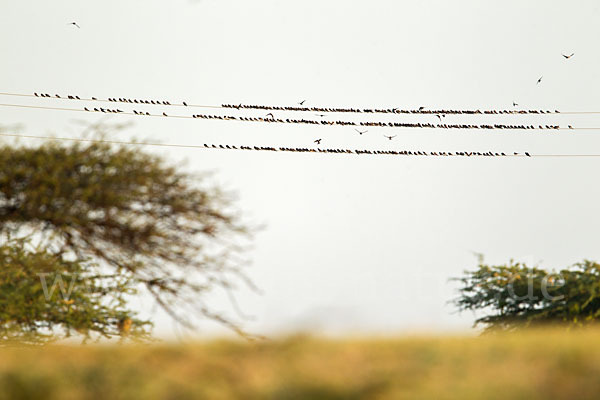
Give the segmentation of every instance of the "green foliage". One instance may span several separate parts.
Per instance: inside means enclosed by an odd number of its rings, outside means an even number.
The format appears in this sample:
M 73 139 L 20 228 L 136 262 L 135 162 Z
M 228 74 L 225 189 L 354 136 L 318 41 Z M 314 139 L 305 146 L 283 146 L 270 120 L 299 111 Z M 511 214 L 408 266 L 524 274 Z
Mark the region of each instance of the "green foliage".
M 476 320 L 476 324 L 483 324 L 488 329 L 497 329 L 508 330 L 523 326 L 552 323 L 580 326 L 595 322 L 600 318 L 600 264 L 588 260 L 561 271 L 553 272 L 538 268 L 529 268 L 524 264 L 512 262 L 508 265 L 492 266 L 481 263 L 475 271 L 465 271 L 465 277 L 455 279 L 461 282 L 460 295 L 454 302 L 459 310 L 481 310 L 489 313 Z
M 141 286 L 174 318 L 187 326 L 193 326 L 190 317 L 200 315 L 217 320 L 242 333 L 238 326 L 229 319 L 211 311 L 204 301 L 205 295 L 216 288 L 234 290 L 236 282 L 250 282 L 241 270 L 239 239 L 249 238 L 247 230 L 240 224 L 227 196 L 216 189 L 198 186 L 203 179 L 179 171 L 160 157 L 146 153 L 135 147 L 118 147 L 103 143 L 76 144 L 68 146 L 49 143 L 36 148 L 3 145 L 0 149 L 0 232 L 15 237 L 29 236 L 44 244 L 43 253 L 24 253 L 23 257 L 47 254 L 46 267 L 72 273 L 100 276 L 108 272 L 127 279 L 128 288 Z M 113 316 L 124 311 L 119 307 L 94 308 L 99 304 L 89 298 L 87 305 L 98 311 L 97 318 L 106 322 L 110 308 Z M 104 323 L 97 330 L 92 319 L 62 326 L 83 327 L 104 334 L 107 327 Z M 97 285 L 108 295 L 112 288 L 104 282 Z M 57 323 L 53 316 L 43 327 L 47 328 Z M 77 260 L 71 264 L 66 263 L 66 259 Z M 66 310 L 74 308 L 59 306 Z
M 38 343 L 69 336 L 75 332 L 87 338 L 120 336 L 125 334 L 139 336 L 145 334 L 144 326 L 150 323 L 136 319 L 133 314 L 125 308 L 125 296 L 136 293 L 131 280 L 124 275 L 114 276 L 91 275 L 96 266 L 84 261 L 68 261 L 61 256 L 52 254 L 44 248 L 32 248 L 28 239 L 7 239 L 0 247 L 0 340 L 5 341 L 31 342 Z

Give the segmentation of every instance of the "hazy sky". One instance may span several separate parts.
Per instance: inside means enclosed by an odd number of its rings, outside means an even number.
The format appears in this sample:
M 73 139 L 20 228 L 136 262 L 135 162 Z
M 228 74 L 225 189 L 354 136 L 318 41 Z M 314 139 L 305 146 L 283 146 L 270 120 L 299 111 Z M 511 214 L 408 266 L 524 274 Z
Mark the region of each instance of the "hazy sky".
M 81 96 L 149 98 L 204 104 L 238 103 L 292 105 L 306 98 L 306 105 L 352 107 L 511 108 L 514 100 L 523 107 L 580 111 L 600 111 L 599 3 L 595 1 L 376 1 L 308 0 L 297 2 L 276 0 L 236 1 L 220 0 L 184 1 L 4 1 L 0 6 L 0 92 L 77 94 Z M 489 159 L 415 158 L 148 148 L 174 161 L 188 160 L 190 171 L 216 171 L 216 180 L 239 195 L 239 204 L 250 220 L 268 225 L 256 238 L 249 273 L 265 293 L 260 296 L 244 290 L 237 296 L 245 312 L 257 318 L 245 325 L 251 332 L 270 333 L 300 329 L 327 332 L 393 333 L 424 329 L 442 331 L 470 328 L 473 315 L 456 315 L 446 302 L 455 296 L 455 287 L 446 280 L 477 264 L 472 251 L 483 253 L 489 262 L 505 262 L 512 258 L 556 269 L 587 258 L 599 260 L 600 187 L 595 180 L 600 158 L 533 158 Z M 23 134 L 79 137 L 82 128 L 74 120 L 136 123 L 114 139 L 142 138 L 169 143 L 193 144 L 212 143 L 310 147 L 317 137 L 328 147 L 449 150 L 462 149 L 526 150 L 535 153 L 600 153 L 600 130 L 552 133 L 438 131 L 372 128 L 361 137 L 350 127 L 325 127 L 129 117 L 0 107 L 0 125 L 23 124 Z M 558 115 L 543 119 L 518 116 L 461 118 L 448 116 L 449 121 L 553 123 L 583 127 L 600 127 L 597 116 Z M 0 103 L 83 107 L 81 103 L 0 96 Z M 160 335 L 172 335 L 172 323 L 159 313 L 154 316 Z M 200 333 L 223 332 L 215 323 L 202 323 Z M 215 299 L 215 307 L 232 312 L 225 299 Z M 142 309 L 151 311 L 151 303 L 142 300 Z M 398 134 L 391 143 L 382 134 Z M 435 117 L 419 117 L 418 121 L 435 121 Z M 384 116 L 369 116 L 364 119 L 383 120 Z M 569 61 L 560 55 L 575 52 Z M 82 29 L 67 24 L 75 20 Z M 417 121 L 409 116 L 398 120 Z

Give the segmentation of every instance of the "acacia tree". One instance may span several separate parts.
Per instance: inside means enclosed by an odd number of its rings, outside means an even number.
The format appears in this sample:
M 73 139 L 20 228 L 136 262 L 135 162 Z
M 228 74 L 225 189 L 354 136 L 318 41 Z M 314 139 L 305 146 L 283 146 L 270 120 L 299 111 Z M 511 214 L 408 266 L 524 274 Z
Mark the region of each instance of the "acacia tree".
M 13 280 L 24 265 L 28 265 L 19 290 L 24 293 L 32 290 L 38 297 L 11 297 L 12 290 L 0 284 L 0 308 L 12 301 L 11 315 L 0 314 L 0 330 L 21 326 L 29 334 L 38 326 L 48 329 L 60 324 L 65 332 L 73 330 L 87 334 L 94 332 L 109 336 L 123 333 L 123 319 L 126 318 L 128 330 L 143 330 L 148 321 L 135 320 L 133 312 L 124 309 L 123 296 L 141 287 L 172 317 L 185 326 L 193 326 L 191 316 L 201 315 L 218 321 L 244 335 L 238 324 L 210 309 L 205 302 L 206 295 L 218 287 L 230 292 L 240 280 L 251 285 L 242 268 L 240 240 L 249 239 L 249 232 L 233 208 L 229 197 L 216 188 L 200 187 L 205 178 L 180 172 L 162 158 L 142 151 L 137 147 L 120 147 L 100 142 L 60 145 L 53 142 L 37 147 L 3 145 L 0 149 L 0 233 L 5 235 L 2 251 L 19 253 L 19 257 L 0 258 L 0 265 L 8 280 Z M 37 270 L 88 277 L 87 296 L 80 292 L 58 308 L 48 310 L 48 304 L 40 304 L 39 282 L 30 279 Z M 83 325 L 72 318 L 54 317 L 64 311 L 88 322 Z M 28 315 L 25 323 L 14 325 L 19 314 Z M 7 237 L 29 237 L 28 241 L 12 241 Z M 110 301 L 109 296 L 116 296 L 116 303 Z
M 475 271 L 465 271 L 464 277 L 454 279 L 461 283 L 460 295 L 453 301 L 459 311 L 480 311 L 486 314 L 475 321 L 475 325 L 484 325 L 487 330 L 513 330 L 518 328 L 544 324 L 558 324 L 570 326 L 581 326 L 597 322 L 600 318 L 600 264 L 590 261 L 585 261 L 559 271 L 549 271 L 539 268 L 531 268 L 524 264 L 511 262 L 507 265 L 487 265 L 481 260 Z
M 16 238 L 5 237 L 0 249 L 0 341 L 4 342 L 11 341 L 31 343 L 43 343 L 62 336 L 69 336 L 73 333 L 81 334 L 87 338 L 94 336 L 109 337 L 131 335 L 136 338 L 147 336 L 150 323 L 136 318 L 134 313 L 127 309 L 125 296 L 137 294 L 132 280 L 125 274 L 95 275 L 96 265 L 80 260 L 67 260 L 39 246 L 34 249 L 29 238 Z

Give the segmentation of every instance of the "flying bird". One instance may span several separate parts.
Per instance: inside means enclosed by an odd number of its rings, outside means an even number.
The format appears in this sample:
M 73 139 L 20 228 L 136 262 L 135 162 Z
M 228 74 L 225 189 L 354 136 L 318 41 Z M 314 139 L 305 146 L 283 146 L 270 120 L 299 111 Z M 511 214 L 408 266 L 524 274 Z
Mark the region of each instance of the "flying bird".
M 314 144 L 315 143 L 319 145 L 321 143 L 322 139 L 316 139 L 318 140 L 314 140 Z
M 314 114 L 317 116 L 321 117 L 325 117 L 325 114 Z
M 274 119 L 274 115 L 272 113 L 268 113 L 267 115 L 266 113 L 266 117 L 270 117 L 269 116 L 273 119 Z
M 79 25 L 75 22 L 70 22 L 72 23 L 68 23 L 68 25 L 72 25 L 80 29 L 81 29 Z
M 384 137 L 388 138 L 390 141 L 398 135 L 391 136 L 388 136 L 384 135 Z
M 359 133 L 361 135 L 368 132 L 368 130 L 362 131 L 361 131 L 357 129 L 354 130 Z
M 520 104 L 517 104 L 517 103 L 513 101 L 513 103 L 512 103 L 514 107 L 518 106 Z
M 569 55 L 562 54 L 562 56 L 566 59 L 570 59 L 573 55 L 574 57 L 574 53 L 573 53 Z
M 542 76 L 537 80 L 537 84 L 539 84 L 542 80 L 543 76 Z

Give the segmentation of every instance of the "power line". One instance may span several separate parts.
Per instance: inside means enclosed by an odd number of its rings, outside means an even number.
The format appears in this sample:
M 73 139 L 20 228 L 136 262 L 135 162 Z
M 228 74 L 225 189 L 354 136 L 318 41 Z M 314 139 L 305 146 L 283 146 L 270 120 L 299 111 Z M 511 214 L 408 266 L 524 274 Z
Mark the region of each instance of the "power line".
M 286 124 L 301 124 L 319 126 L 329 126 L 333 125 L 342 126 L 367 127 L 394 128 L 411 128 L 461 130 L 536 130 L 548 131 L 569 130 L 595 130 L 600 128 L 579 128 L 571 127 L 565 128 L 558 125 L 529 125 L 497 124 L 453 124 L 415 123 L 368 121 L 320 120 L 279 118 L 251 117 L 228 115 L 198 114 L 188 115 L 169 115 L 165 113 L 159 114 L 153 114 L 149 112 L 133 110 L 133 112 L 127 112 L 120 109 L 90 108 L 84 107 L 83 109 L 75 108 L 40 106 L 0 103 L 0 107 L 12 107 L 64 111 L 101 113 L 168 118 L 191 119 L 202 119 L 247 122 L 275 123 Z
M 7 137 L 62 141 L 113 144 L 124 145 L 147 146 L 171 147 L 201 149 L 238 150 L 247 151 L 287 152 L 302 153 L 348 154 L 363 155 L 385 155 L 408 156 L 460 157 L 532 157 L 537 156 L 526 152 L 514 152 L 510 153 L 486 151 L 434 151 L 412 150 L 379 150 L 357 149 L 331 148 L 311 148 L 289 147 L 255 146 L 211 144 L 195 145 L 160 143 L 119 141 L 113 140 L 60 137 L 14 134 L 0 133 L 0 136 Z
M 589 112 L 581 111 L 563 112 L 556 110 L 510 110 L 506 109 L 500 110 L 496 109 L 482 110 L 450 109 L 431 109 L 423 107 L 416 109 L 384 108 L 355 108 L 333 107 L 295 106 L 284 106 L 240 104 L 236 105 L 232 104 L 211 105 L 193 104 L 185 101 L 179 102 L 171 102 L 166 100 L 142 99 L 123 97 L 117 97 L 99 98 L 94 96 L 90 97 L 81 97 L 77 95 L 66 95 L 43 93 L 26 94 L 20 93 L 0 92 L 0 95 L 11 96 L 70 100 L 91 101 L 148 105 L 155 105 L 181 107 L 213 108 L 218 109 L 222 108 L 231 109 L 246 109 L 280 111 L 305 112 L 346 113 L 377 113 L 400 114 L 450 115 L 454 114 L 459 115 L 487 115 L 502 114 L 506 115 L 539 114 L 599 114 L 600 112 L 591 111 Z

